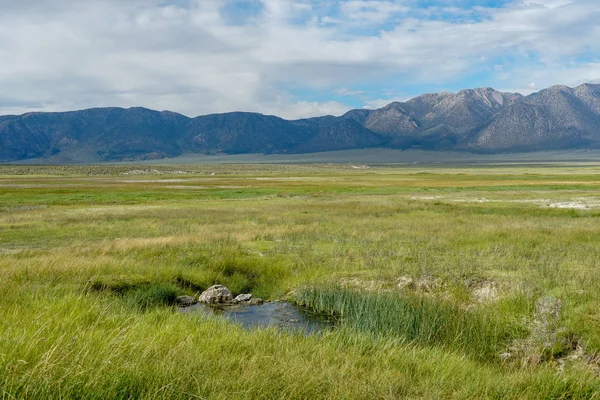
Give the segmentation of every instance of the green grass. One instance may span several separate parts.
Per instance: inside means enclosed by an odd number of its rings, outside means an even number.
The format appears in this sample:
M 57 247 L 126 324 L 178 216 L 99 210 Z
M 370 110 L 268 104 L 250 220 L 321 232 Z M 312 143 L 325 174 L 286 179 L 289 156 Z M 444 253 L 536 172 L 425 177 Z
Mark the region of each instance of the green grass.
M 600 398 L 600 242 L 600 176 L 596 166 L 429 168 L 374 168 L 360 170 L 338 165 L 222 165 L 178 166 L 84 166 L 68 167 L 0 166 L 0 391 L 2 398 L 424 398 Z M 219 282 L 237 294 L 247 292 L 266 299 L 288 299 L 338 317 L 338 329 L 311 337 L 268 330 L 246 331 L 229 322 L 200 315 L 180 315 L 173 306 L 176 295 L 193 295 Z M 541 314 L 536 304 L 545 297 L 562 306 L 557 316 Z M 504 362 L 500 354 L 512 353 Z
M 311 309 L 338 317 L 343 325 L 353 329 L 384 337 L 396 336 L 418 344 L 440 346 L 450 351 L 457 350 L 478 360 L 490 362 L 499 361 L 498 355 L 508 348 L 511 339 L 517 338 L 525 334 L 517 325 L 505 320 L 503 313 L 479 309 L 467 310 L 449 302 L 411 294 L 383 293 L 379 294 L 345 290 L 311 287 L 299 291 L 294 298 L 296 302 Z

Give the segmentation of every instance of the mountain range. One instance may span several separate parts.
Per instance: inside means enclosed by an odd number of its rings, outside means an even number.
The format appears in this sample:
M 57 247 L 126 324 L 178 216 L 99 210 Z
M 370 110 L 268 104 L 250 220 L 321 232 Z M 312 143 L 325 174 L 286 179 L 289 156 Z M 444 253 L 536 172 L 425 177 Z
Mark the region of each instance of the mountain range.
M 456 93 L 432 93 L 413 98 L 405 102 L 395 102 L 376 110 L 356 109 L 338 117 L 328 116 L 296 120 L 289 120 L 257 113 L 237 112 L 209 115 L 192 118 L 169 111 L 155 111 L 143 108 L 98 108 L 79 111 L 0 116 L 0 162 L 59 156 L 74 160 L 123 161 L 157 159 L 191 153 L 219 154 L 270 153 L 301 153 L 370 148 L 417 149 L 487 153 L 518 152 L 561 149 L 600 148 L 600 84 L 584 84 L 574 88 L 554 86 L 526 96 L 514 93 L 503 93 L 490 88 L 467 89 Z

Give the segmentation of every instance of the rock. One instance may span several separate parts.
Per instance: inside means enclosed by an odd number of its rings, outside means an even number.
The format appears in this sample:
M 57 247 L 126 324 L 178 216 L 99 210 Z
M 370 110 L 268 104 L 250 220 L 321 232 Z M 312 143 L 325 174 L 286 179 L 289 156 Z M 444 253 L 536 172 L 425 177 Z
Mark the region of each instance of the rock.
M 247 302 L 251 300 L 252 298 L 252 294 L 239 294 L 234 300 L 234 302 Z
M 259 298 L 252 298 L 249 302 L 250 305 L 260 305 L 264 303 L 263 299 Z
M 178 296 L 176 299 L 176 304 L 181 307 L 185 307 L 193 305 L 197 303 L 197 299 L 191 296 L 184 295 L 182 296 Z
M 231 291 L 222 285 L 214 285 L 205 291 L 200 295 L 199 300 L 201 303 L 210 304 L 219 304 L 228 303 L 232 302 L 233 298 Z

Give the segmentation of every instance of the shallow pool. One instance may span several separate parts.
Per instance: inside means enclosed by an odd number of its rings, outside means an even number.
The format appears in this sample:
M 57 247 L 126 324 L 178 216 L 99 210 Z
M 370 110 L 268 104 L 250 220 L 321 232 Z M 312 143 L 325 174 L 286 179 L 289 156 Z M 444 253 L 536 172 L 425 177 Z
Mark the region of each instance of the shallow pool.
M 204 316 L 209 315 L 221 316 L 231 320 L 240 324 L 247 329 L 273 327 L 286 331 L 298 331 L 312 334 L 332 329 L 335 323 L 333 319 L 323 315 L 312 313 L 307 310 L 287 302 L 270 302 L 260 305 L 233 305 L 229 306 L 213 307 L 198 303 L 192 306 L 179 308 L 179 311 L 186 314 L 192 314 L 196 313 Z

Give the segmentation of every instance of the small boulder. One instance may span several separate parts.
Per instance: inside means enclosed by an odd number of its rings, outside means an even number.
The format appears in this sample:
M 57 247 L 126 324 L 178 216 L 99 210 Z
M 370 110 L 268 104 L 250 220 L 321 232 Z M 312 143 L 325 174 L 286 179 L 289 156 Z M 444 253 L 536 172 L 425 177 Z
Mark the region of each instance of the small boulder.
M 219 304 L 228 303 L 232 302 L 233 298 L 231 291 L 222 285 L 214 285 L 205 291 L 200 295 L 199 300 L 201 303 L 212 304 Z
M 252 294 L 239 294 L 234 300 L 234 302 L 238 303 L 239 302 L 247 302 L 251 300 L 252 298 Z
M 185 307 L 193 305 L 197 303 L 197 299 L 191 296 L 184 295 L 182 296 L 178 296 L 176 299 L 176 304 L 181 307 Z
M 262 305 L 264 303 L 263 299 L 259 298 L 252 298 L 249 302 L 248 304 L 251 305 Z

